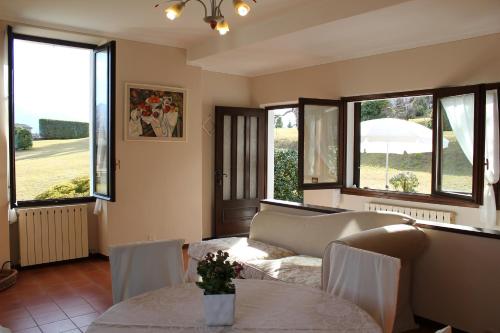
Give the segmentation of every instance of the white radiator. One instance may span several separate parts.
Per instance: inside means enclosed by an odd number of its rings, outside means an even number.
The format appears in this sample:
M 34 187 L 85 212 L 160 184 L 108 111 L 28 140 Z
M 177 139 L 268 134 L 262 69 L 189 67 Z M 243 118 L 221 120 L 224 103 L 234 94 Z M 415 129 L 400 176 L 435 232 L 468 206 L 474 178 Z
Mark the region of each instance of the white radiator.
M 396 206 L 376 203 L 365 203 L 365 211 L 383 211 L 394 212 L 404 214 L 409 216 L 415 219 L 431 221 L 445 223 L 455 223 L 456 212 L 431 210 L 419 208 L 411 207 Z
M 18 209 L 19 223 L 20 262 L 21 266 L 26 266 L 65 260 L 79 258 L 88 256 L 88 242 L 87 205 L 72 205 L 70 206 L 60 206 L 37 208 Z

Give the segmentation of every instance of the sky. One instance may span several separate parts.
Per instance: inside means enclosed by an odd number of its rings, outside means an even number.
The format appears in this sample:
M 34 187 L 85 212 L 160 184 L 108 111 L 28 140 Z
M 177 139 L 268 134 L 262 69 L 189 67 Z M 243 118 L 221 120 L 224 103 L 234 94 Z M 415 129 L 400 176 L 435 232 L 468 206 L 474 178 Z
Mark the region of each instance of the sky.
M 287 128 L 290 121 L 292 125 L 292 127 L 297 127 L 297 120 L 294 114 L 295 113 L 290 112 L 283 116 L 282 117 L 283 127 Z M 282 115 L 291 110 L 290 108 L 286 108 L 282 109 L 277 109 L 273 110 L 275 116 L 277 116 Z
M 32 133 L 38 133 L 38 122 L 40 118 L 72 121 L 89 122 L 92 104 L 92 50 L 27 41 L 14 39 L 14 86 L 15 122 L 32 126 Z

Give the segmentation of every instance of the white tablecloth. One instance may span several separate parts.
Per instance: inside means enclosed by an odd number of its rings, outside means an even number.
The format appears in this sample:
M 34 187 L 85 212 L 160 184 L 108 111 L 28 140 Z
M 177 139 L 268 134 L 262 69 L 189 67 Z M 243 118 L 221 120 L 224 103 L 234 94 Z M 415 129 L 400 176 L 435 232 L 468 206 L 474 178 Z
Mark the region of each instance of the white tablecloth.
M 381 329 L 367 313 L 352 303 L 330 295 L 318 289 L 275 281 L 253 280 L 236 280 L 236 305 L 235 324 L 230 327 L 207 327 L 204 322 L 203 297 L 202 291 L 196 285 L 191 284 L 161 289 L 138 296 L 113 306 L 93 323 L 86 332 L 90 333 L 139 332 L 274 332 L 280 331 L 293 332 L 373 332 L 380 333 Z

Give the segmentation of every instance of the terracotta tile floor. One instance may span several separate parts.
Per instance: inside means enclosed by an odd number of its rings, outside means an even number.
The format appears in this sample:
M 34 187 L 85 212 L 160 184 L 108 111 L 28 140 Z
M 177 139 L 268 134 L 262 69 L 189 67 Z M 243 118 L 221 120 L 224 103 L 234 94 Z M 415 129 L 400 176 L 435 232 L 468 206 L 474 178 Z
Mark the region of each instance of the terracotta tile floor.
M 39 268 L 26 269 L 19 272 L 17 283 L 12 287 L 0 293 L 0 325 L 10 328 L 14 332 L 32 333 L 41 332 L 47 333 L 58 332 L 84 332 L 90 323 L 99 315 L 112 305 L 111 280 L 109 262 L 103 259 L 90 258 L 86 260 L 63 264 L 57 264 Z M 187 248 L 183 252 L 185 270 L 187 265 Z
M 0 293 L 0 325 L 7 327 L 16 332 L 42 332 L 46 333 L 59 332 L 85 332 L 87 326 L 100 314 L 112 305 L 111 284 L 109 262 L 101 259 L 87 259 L 87 260 L 71 263 L 24 270 L 20 271 L 16 285 Z

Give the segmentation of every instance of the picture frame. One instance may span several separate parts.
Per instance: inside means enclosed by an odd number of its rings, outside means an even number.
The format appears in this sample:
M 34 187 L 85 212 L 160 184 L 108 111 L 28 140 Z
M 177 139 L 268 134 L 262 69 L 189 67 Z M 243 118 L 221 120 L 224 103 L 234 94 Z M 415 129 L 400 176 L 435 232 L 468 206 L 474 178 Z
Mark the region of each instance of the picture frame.
M 142 141 L 165 142 L 187 142 L 186 130 L 187 120 L 187 90 L 183 88 L 158 85 L 134 83 L 125 83 L 124 137 L 125 141 Z

